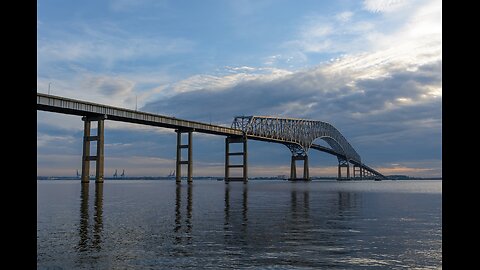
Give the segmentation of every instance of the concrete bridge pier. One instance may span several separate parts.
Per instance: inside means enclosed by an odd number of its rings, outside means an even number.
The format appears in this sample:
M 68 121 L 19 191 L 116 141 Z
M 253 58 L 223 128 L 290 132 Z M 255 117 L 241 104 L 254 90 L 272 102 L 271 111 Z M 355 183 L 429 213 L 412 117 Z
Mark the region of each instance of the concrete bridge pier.
M 350 175 L 350 168 L 348 160 L 343 159 L 339 159 L 338 170 L 338 175 L 337 180 L 351 180 Z M 346 167 L 346 177 L 342 177 L 342 168 L 343 168 Z
M 309 175 L 308 155 L 292 155 L 291 160 L 291 164 L 290 181 L 295 181 L 302 180 L 306 181 L 310 180 Z M 303 172 L 303 178 L 297 178 L 296 167 L 296 161 L 298 160 L 303 160 L 304 169 Z
M 362 173 L 363 169 L 362 166 L 359 166 L 355 164 L 353 166 L 353 178 L 357 180 L 358 178 L 358 180 L 362 180 L 363 176 Z
M 308 157 L 307 153 L 303 148 L 302 146 L 295 144 L 284 144 L 288 147 L 292 154 L 291 161 L 291 169 L 289 181 L 309 181 L 310 179 L 309 174 L 309 170 Z M 303 178 L 297 178 L 296 165 L 296 161 L 297 161 L 299 160 L 303 161 L 304 168 L 303 173 Z
M 234 181 L 243 181 L 245 184 L 248 180 L 248 172 L 247 159 L 248 155 L 247 146 L 247 136 L 228 136 L 225 140 L 225 179 L 224 177 L 225 182 Z M 230 177 L 230 168 L 242 168 L 242 177 Z M 238 152 L 230 152 L 230 143 L 242 143 L 243 147 L 242 146 L 242 151 Z M 235 164 L 231 165 L 230 156 L 242 156 L 242 164 Z
M 372 179 L 374 175 L 373 173 L 364 168 L 363 169 L 363 177 L 366 179 Z
M 192 174 L 193 170 L 192 161 L 192 130 L 175 130 L 177 134 L 177 142 L 176 165 L 176 182 L 179 183 L 181 182 L 181 176 L 182 178 L 181 170 L 182 166 L 180 165 L 186 164 L 187 166 L 187 181 L 188 183 L 192 183 Z M 188 144 L 182 144 L 182 134 L 187 132 L 188 136 Z M 181 153 L 184 148 L 188 149 L 187 150 L 187 160 L 182 161 L 182 153 Z
M 84 124 L 83 150 L 82 161 L 82 168 L 81 183 L 89 183 L 89 177 L 90 161 L 96 161 L 96 183 L 103 183 L 104 179 L 104 120 L 107 118 L 106 115 L 101 115 L 97 116 L 86 116 L 82 117 Z M 94 156 L 90 155 L 90 141 L 96 141 L 97 143 L 96 155 Z M 91 121 L 97 121 L 97 136 L 91 136 Z

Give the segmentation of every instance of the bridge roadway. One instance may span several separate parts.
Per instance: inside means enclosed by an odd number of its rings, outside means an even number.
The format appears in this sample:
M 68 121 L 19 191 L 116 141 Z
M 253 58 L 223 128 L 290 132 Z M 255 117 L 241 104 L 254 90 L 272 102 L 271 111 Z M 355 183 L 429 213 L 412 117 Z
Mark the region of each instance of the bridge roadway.
M 37 93 L 37 110 L 47 111 L 73 115 L 92 117 L 103 115 L 109 120 L 125 122 L 175 129 L 180 129 L 191 130 L 198 132 L 217 135 L 230 136 L 235 135 L 242 136 L 243 132 L 237 129 L 193 121 L 186 120 L 155 114 L 100 104 L 56 96 Z
M 82 180 L 88 181 L 89 169 L 88 161 L 97 160 L 97 173 L 97 182 L 101 177 L 103 179 L 103 120 L 108 119 L 108 120 L 140 124 L 168 128 L 177 130 L 177 181 L 181 177 L 180 173 L 182 164 L 188 164 L 188 179 L 191 180 L 191 132 L 197 132 L 216 135 L 227 136 L 226 143 L 226 178 L 229 178 L 228 172 L 229 168 L 244 168 L 242 180 L 247 178 L 246 161 L 247 154 L 246 147 L 246 140 L 239 140 L 227 139 L 233 137 L 243 137 L 244 133 L 242 130 L 172 117 L 116 107 L 68 98 L 57 96 L 37 93 L 37 110 L 82 116 L 85 123 L 84 146 L 84 153 L 82 161 Z M 288 144 L 294 143 L 294 142 L 277 138 L 269 138 L 253 135 L 246 134 L 246 138 L 261 141 Z M 336 156 L 340 159 L 346 159 L 344 154 L 332 149 L 316 144 L 312 144 L 311 148 L 321 151 L 329 153 Z M 383 175 L 362 163 L 354 160 L 348 160 L 366 172 L 370 176 L 378 176 L 385 178 Z M 244 152 L 236 153 L 228 153 L 228 144 L 238 142 L 243 142 L 244 146 Z M 241 165 L 229 165 L 229 155 L 244 155 L 244 163 Z M 98 129 L 101 130 L 101 136 L 90 136 L 90 121 L 98 121 Z M 97 156 L 89 156 L 90 141 L 97 141 Z M 180 152 L 182 148 L 188 148 L 188 161 L 182 161 Z M 188 133 L 188 144 L 181 145 L 181 133 Z M 340 166 L 339 168 L 339 179 L 340 177 Z M 234 180 L 241 180 L 233 178 L 229 177 Z
M 321 145 L 316 144 L 312 144 L 311 148 L 316 150 L 328 153 L 336 156 L 341 159 L 346 159 L 346 158 L 343 154 L 339 153 L 332 149 L 325 147 Z M 354 160 L 350 160 L 350 162 L 357 166 L 363 167 L 365 170 L 369 171 L 372 175 L 373 176 L 378 176 L 381 178 L 386 178 L 384 175 L 372 168 L 362 163 L 358 162 Z

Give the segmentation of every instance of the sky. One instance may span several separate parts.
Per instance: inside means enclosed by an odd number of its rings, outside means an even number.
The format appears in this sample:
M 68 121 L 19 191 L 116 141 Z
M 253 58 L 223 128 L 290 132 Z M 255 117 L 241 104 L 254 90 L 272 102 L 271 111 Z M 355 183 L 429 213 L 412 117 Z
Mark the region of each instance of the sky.
M 83 100 L 220 125 L 229 126 L 236 115 L 263 115 L 311 119 L 329 122 L 339 130 L 361 156 L 363 162 L 385 174 L 401 174 L 424 177 L 442 177 L 442 3 L 438 0 L 349 0 L 331 1 L 301 0 L 207 0 L 203 1 L 167 0 L 115 0 L 95 1 L 37 0 L 37 92 Z M 176 138 L 173 130 L 111 121 L 105 121 L 105 176 L 110 176 L 117 170 L 132 176 L 166 176 L 175 168 Z M 37 111 L 37 176 L 73 176 L 81 167 L 83 128 L 82 117 Z M 279 144 L 251 141 L 249 145 L 249 176 L 289 175 L 291 154 L 287 147 Z M 193 133 L 193 176 L 222 176 L 224 171 L 224 137 Z M 337 158 L 311 149 L 309 158 L 310 176 L 336 176 Z M 327 145 L 319 139 L 315 143 Z

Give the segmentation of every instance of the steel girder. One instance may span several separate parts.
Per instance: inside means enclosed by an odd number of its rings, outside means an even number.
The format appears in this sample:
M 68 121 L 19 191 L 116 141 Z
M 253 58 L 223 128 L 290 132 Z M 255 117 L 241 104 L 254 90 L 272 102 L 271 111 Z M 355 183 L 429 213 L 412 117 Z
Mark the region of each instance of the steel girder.
M 337 129 L 329 123 L 320 121 L 290 118 L 286 118 L 263 116 L 236 116 L 231 126 L 233 128 L 242 130 L 247 135 L 270 139 L 281 142 L 299 145 L 306 154 L 313 143 L 316 139 L 323 139 L 336 152 L 344 155 L 348 160 L 352 160 L 361 163 L 361 159 L 359 155 L 349 143 Z
M 287 143 L 283 144 L 290 150 L 293 156 L 307 156 L 307 152 L 303 149 L 303 147 L 298 144 Z

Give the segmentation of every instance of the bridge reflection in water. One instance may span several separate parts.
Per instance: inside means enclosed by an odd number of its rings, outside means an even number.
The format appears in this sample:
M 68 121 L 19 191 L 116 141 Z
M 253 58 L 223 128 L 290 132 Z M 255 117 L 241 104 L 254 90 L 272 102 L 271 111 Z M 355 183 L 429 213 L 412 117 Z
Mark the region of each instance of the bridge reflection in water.
M 224 224 L 223 228 L 224 232 L 224 244 L 232 249 L 236 250 L 246 246 L 249 244 L 248 239 L 247 229 L 249 221 L 248 214 L 248 185 L 245 185 L 237 183 L 230 183 L 225 186 L 225 196 L 224 203 L 225 201 L 224 214 Z
M 191 236 L 193 224 L 192 223 L 192 194 L 193 184 L 187 184 L 187 194 L 185 210 L 186 210 L 185 220 L 183 220 L 182 211 L 182 183 L 176 183 L 175 195 L 175 214 L 174 239 L 174 243 L 177 245 L 184 245 L 191 244 L 192 236 Z M 179 249 L 178 252 L 183 252 L 183 249 Z
M 93 230 L 90 228 L 89 223 L 90 216 L 89 215 L 89 183 L 82 183 L 81 188 L 80 203 L 81 201 L 80 212 L 80 221 L 79 232 L 80 240 L 78 246 L 78 251 L 86 251 L 92 248 L 98 251 L 101 250 L 102 239 L 103 221 L 103 183 L 96 183 L 95 186 L 94 214 L 93 217 L 94 224 L 93 225 Z M 93 234 L 93 238 L 89 236 Z
M 306 226 L 318 226 L 320 222 L 332 224 L 339 220 L 346 218 L 353 208 L 356 208 L 359 194 L 348 192 L 338 192 L 334 198 L 329 194 L 331 204 L 324 207 L 329 213 L 323 217 L 319 216 L 310 217 L 310 191 L 306 188 L 293 188 L 290 193 L 289 209 L 283 208 L 284 216 L 265 216 L 260 212 L 253 212 L 249 218 L 248 186 L 240 183 L 230 183 L 224 186 L 224 219 L 223 226 L 225 242 L 233 241 L 237 244 L 248 243 L 248 237 L 256 234 L 255 230 L 247 231 L 248 226 L 257 227 L 262 224 L 266 226 L 276 226 L 280 224 L 274 221 L 282 221 L 286 234 L 293 235 L 298 232 L 307 233 Z M 77 246 L 77 251 L 82 252 L 94 250 L 98 251 L 102 250 L 103 212 L 103 183 L 95 183 L 95 193 L 93 211 L 93 226 L 88 225 L 91 223 L 89 204 L 90 183 L 81 184 L 80 203 L 79 242 Z M 187 245 L 192 243 L 192 239 L 194 223 L 193 218 L 193 196 L 194 184 L 181 184 L 177 183 L 175 189 L 175 201 L 173 235 L 175 244 Z M 273 199 L 271 204 L 278 203 L 280 207 L 288 206 Z M 181 195 L 186 190 L 186 197 Z
M 320 206 L 316 205 L 312 214 L 311 209 L 312 203 L 325 202 L 325 198 L 311 198 L 309 187 L 299 183 L 299 187 L 292 187 L 288 198 L 284 194 L 267 202 L 263 201 L 264 204 L 270 204 L 264 208 L 254 204 L 263 199 L 261 194 L 255 192 L 259 197 L 249 197 L 249 186 L 241 183 L 228 183 L 224 189 L 223 226 L 223 242 L 215 235 L 208 236 L 208 242 L 220 247 L 226 256 L 241 256 L 258 252 L 285 252 L 293 247 L 302 245 L 301 241 L 313 243 L 328 250 L 340 250 L 350 241 L 351 231 L 356 229 L 348 225 L 348 220 L 356 215 L 358 203 L 361 199 L 359 194 L 342 191 L 324 194 L 329 203 Z M 195 230 L 194 225 L 203 221 L 192 219 L 194 206 L 192 196 L 195 191 L 195 184 L 177 184 L 175 195 L 174 243 L 173 252 L 176 256 L 188 256 L 195 252 L 186 247 L 190 245 L 196 246 L 205 241 L 206 234 L 199 229 Z M 273 204 L 280 209 L 270 213 L 266 212 L 267 208 L 272 209 Z M 258 263 L 269 263 L 267 259 L 258 258 Z M 198 216 L 198 220 L 209 216 Z M 181 196 L 184 191 L 188 192 L 186 196 Z M 210 224 L 214 228 L 219 224 Z M 203 209 L 198 211 L 205 213 Z
M 70 182 L 39 182 L 38 187 L 37 260 L 39 269 L 54 268 L 58 266 L 67 269 L 136 269 L 235 268 L 256 267 L 262 269 L 270 267 L 281 269 L 293 265 L 317 269 L 362 269 L 367 262 L 372 268 L 394 266 L 411 268 L 441 265 L 441 194 L 398 193 L 393 196 L 391 191 L 399 187 L 395 182 L 381 184 L 392 186 L 387 191 L 371 192 L 370 187 L 379 186 L 375 182 L 356 184 L 354 188 L 349 184 L 331 181 L 319 182 L 250 181 L 246 184 L 233 182 L 227 184 L 215 181 L 197 181 L 189 185 L 185 182 L 178 185 L 173 181 L 113 181 L 108 186 L 98 185 L 80 185 Z M 359 184 L 365 187 L 358 191 Z

